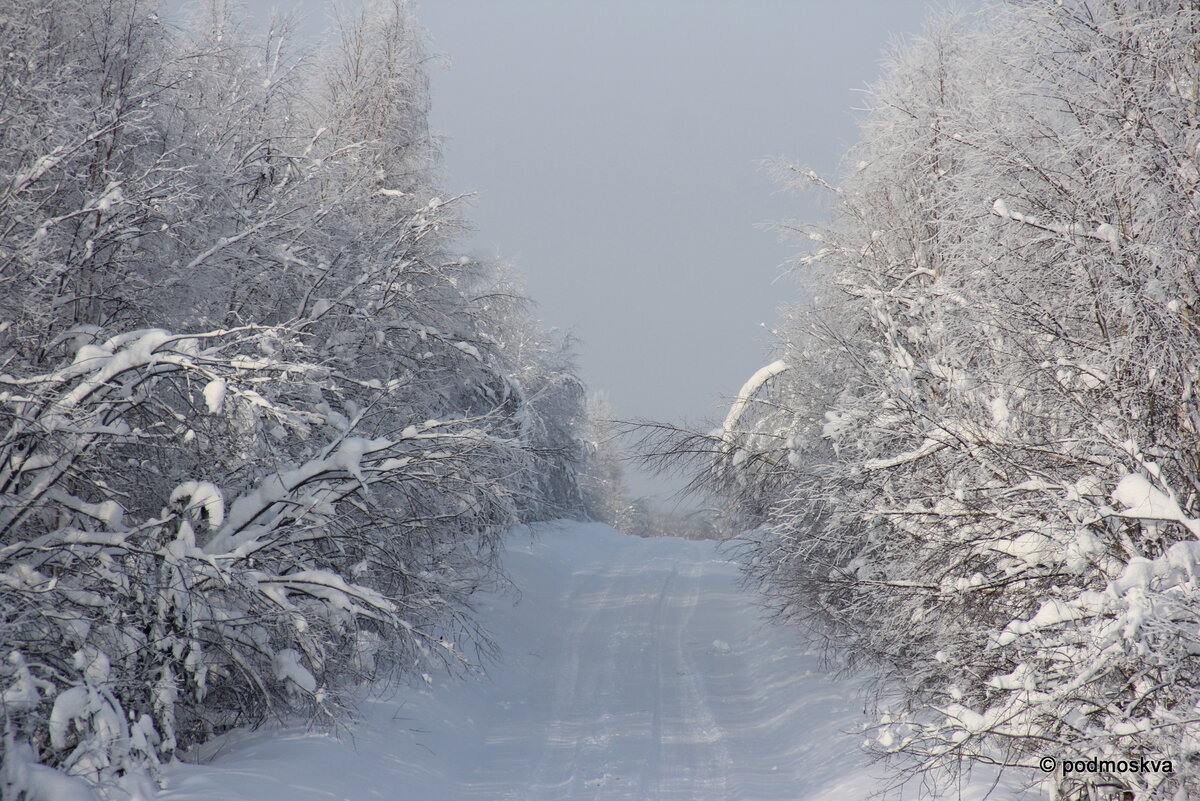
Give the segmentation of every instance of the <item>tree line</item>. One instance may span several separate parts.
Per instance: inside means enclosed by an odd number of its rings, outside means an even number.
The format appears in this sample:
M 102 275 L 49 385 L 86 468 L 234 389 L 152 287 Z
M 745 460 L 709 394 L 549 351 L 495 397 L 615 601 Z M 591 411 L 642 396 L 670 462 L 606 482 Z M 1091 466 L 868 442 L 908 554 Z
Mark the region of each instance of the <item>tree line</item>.
M 515 522 L 603 513 L 609 474 L 568 342 L 538 326 L 517 280 L 456 250 L 466 224 L 462 199 L 438 194 L 437 141 L 428 128 L 427 54 L 407 0 L 381 0 L 337 17 L 329 42 L 307 43 L 286 19 L 251 33 L 227 0 L 205 2 L 185 24 L 165 20 L 149 0 L 0 1 L 0 625 L 0 707 L 4 729 L 2 796 L 18 800 L 83 781 L 119 799 L 182 749 L 230 729 L 297 714 L 316 722 L 336 720 L 357 682 L 419 677 L 440 666 L 467 670 L 494 647 L 471 615 L 471 594 L 503 580 L 496 559 L 503 532 Z
M 903 771 L 946 777 L 980 764 L 1023 769 L 1038 778 L 1040 758 L 1092 760 L 1099 772 L 1045 775 L 1044 785 L 1055 799 L 1200 797 L 1196 756 L 1200 733 L 1200 419 L 1196 397 L 1200 346 L 1200 12 L 1195 3 L 1169 0 L 1034 0 L 934 16 L 920 38 L 892 50 L 862 117 L 861 140 L 847 158 L 845 179 L 835 184 L 795 165 L 779 165 L 784 180 L 825 193 L 832 222 L 785 226 L 811 243 L 797 264 L 811 297 L 791 307 L 779 332 L 778 360 L 748 381 L 723 425 L 710 433 L 658 425 L 646 439 L 652 459 L 690 471 L 694 487 L 713 493 L 739 539 L 746 570 L 781 618 L 806 624 L 844 667 L 877 676 L 871 749 Z M 1170 761 L 1171 771 L 1118 771 L 1112 766 L 1141 758 Z

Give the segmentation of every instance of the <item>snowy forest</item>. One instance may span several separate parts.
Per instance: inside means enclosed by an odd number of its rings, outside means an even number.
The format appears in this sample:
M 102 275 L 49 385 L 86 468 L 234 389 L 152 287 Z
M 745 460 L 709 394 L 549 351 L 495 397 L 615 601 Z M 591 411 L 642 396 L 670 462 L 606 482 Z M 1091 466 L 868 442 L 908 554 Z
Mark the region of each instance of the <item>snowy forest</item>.
M 603 517 L 607 475 L 568 344 L 538 327 L 517 281 L 454 250 L 464 224 L 460 198 L 438 197 L 436 143 L 430 133 L 423 44 L 405 1 L 384 0 L 340 19 L 333 41 L 315 48 L 278 24 L 267 35 L 248 35 L 229 3 L 213 0 L 185 26 L 167 24 L 146 0 L 6 0 L 0 4 L 0 492 L 0 631 L 4 798 L 67 797 L 76 782 L 130 789 L 180 750 L 229 729 L 297 715 L 318 723 L 339 720 L 349 686 L 471 664 L 493 647 L 470 611 L 471 594 L 502 579 L 495 558 L 502 532 L 515 523 L 562 517 Z
M 1037 768 L 1048 752 L 1100 760 L 1170 759 L 1172 767 L 1054 777 L 1055 799 L 1184 799 L 1200 797 L 1200 414 L 1197 403 L 1200 324 L 1200 6 L 1174 0 L 1041 0 L 990 7 L 979 15 L 938 14 L 919 39 L 894 49 L 873 89 L 843 181 L 827 180 L 797 165 L 777 165 L 785 182 L 826 194 L 832 222 L 785 226 L 810 243 L 795 266 L 812 297 L 793 306 L 779 332 L 778 360 L 752 375 L 721 426 L 710 433 L 660 426 L 649 439 L 658 460 L 689 471 L 695 487 L 713 492 L 740 539 L 747 572 L 778 616 L 819 636 L 838 665 L 873 676 L 876 723 L 867 730 L 871 749 L 902 771 L 948 776 L 980 765 Z
M 645 461 L 683 474 L 716 516 L 672 514 L 627 497 L 610 404 L 580 380 L 570 339 L 541 325 L 519 279 L 500 263 L 464 255 L 469 200 L 441 188 L 439 141 L 430 128 L 429 52 L 408 0 L 375 0 L 337 14 L 327 40 L 306 40 L 284 16 L 255 33 L 230 0 L 205 0 L 184 20 L 168 20 L 154 0 L 0 0 L 0 797 L 5 801 L 150 801 L 189 749 L 262 724 L 349 725 L 362 686 L 426 693 L 444 675 L 476 673 L 515 639 L 515 672 L 549 699 L 545 726 L 523 709 L 517 721 L 590 755 L 625 737 L 628 759 L 654 757 L 637 792 L 599 756 L 592 779 L 545 745 L 522 798 L 673 797 L 695 779 L 696 799 L 761 798 L 703 770 L 735 770 L 767 748 L 737 731 L 809 738 L 824 709 L 796 714 L 785 694 L 804 663 L 749 623 L 751 603 L 821 646 L 826 665 L 856 680 L 871 718 L 856 734 L 896 782 L 935 798 L 977 775 L 1019 776 L 1023 790 L 1060 801 L 1184 801 L 1200 795 L 1200 8 L 1194 0 L 1014 0 L 932 15 L 922 35 L 889 50 L 841 176 L 777 162 L 782 184 L 824 198 L 828 219 L 779 226 L 800 248 L 793 270 L 804 290 L 786 308 L 768 365 L 755 366 L 718 427 L 629 423 Z M 503 561 L 516 527 L 561 519 L 603 522 L 646 540 L 578 523 Z M 491 710 L 463 705 L 473 728 L 500 720 L 499 744 L 517 728 L 500 713 L 526 702 L 499 694 Z M 624 718 L 599 705 L 615 676 L 640 682 Z M 798 799 L 772 751 L 753 780 L 782 798 Z M 493 594 L 512 586 L 542 604 L 519 621 Z M 1101 768 L 1045 771 L 1046 757 L 1094 762 Z M 733 561 L 753 595 L 735 605 Z M 540 620 L 581 652 L 558 653 Z M 752 663 L 745 684 L 734 686 L 733 659 Z M 601 735 L 601 722 L 653 720 Z

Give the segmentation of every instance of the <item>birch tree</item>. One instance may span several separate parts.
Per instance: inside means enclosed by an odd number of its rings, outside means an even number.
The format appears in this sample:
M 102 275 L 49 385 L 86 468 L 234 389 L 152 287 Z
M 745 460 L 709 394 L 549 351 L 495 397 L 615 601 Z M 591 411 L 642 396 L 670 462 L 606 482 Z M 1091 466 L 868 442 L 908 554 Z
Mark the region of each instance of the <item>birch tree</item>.
M 505 528 L 518 520 L 581 512 L 576 479 L 584 394 L 566 353 L 524 363 L 511 342 L 541 335 L 532 319 L 508 317 L 490 299 L 506 294 L 491 266 L 455 253 L 460 203 L 437 192 L 421 42 L 406 3 L 388 2 L 341 21 L 337 39 L 316 54 L 292 43 L 286 24 L 251 39 L 225 3 L 211 2 L 183 31 L 170 30 L 143 1 L 5 3 L 0 34 L 7 60 L 0 88 L 0 633 L 0 694 L 5 738 L 2 797 L 20 799 L 79 782 L 111 797 L 143 791 L 161 762 L 222 731 L 292 716 L 328 723 L 345 710 L 349 688 L 362 681 L 417 680 L 440 667 L 469 671 L 494 649 L 469 612 L 472 593 L 499 578 L 496 552 Z
M 788 173 L 831 192 L 836 218 L 828 227 L 795 226 L 816 243 L 799 265 L 810 273 L 818 301 L 793 313 L 780 353 L 790 372 L 756 396 L 744 442 L 772 440 L 783 447 L 773 461 L 790 469 L 766 483 L 709 437 L 715 470 L 734 473 L 716 489 L 756 485 L 757 522 L 747 538 L 748 567 L 782 616 L 808 622 L 849 666 L 867 666 L 881 678 L 874 747 L 906 768 L 937 774 L 983 763 L 1036 771 L 1041 757 L 1071 755 L 1111 766 L 1096 773 L 1052 774 L 1044 786 L 1056 798 L 1082 799 L 1112 792 L 1139 799 L 1180 798 L 1197 792 L 1193 770 L 1196 719 L 1194 542 L 1199 524 L 1193 377 L 1200 356 L 1192 313 L 1197 277 L 1197 11 L 1188 4 L 1112 2 L 1023 3 L 987 9 L 977 20 L 935 21 L 922 39 L 898 50 L 875 89 L 848 177 L 838 188 L 796 169 Z M 1115 764 L 1153 753 L 1157 769 L 1118 770 Z

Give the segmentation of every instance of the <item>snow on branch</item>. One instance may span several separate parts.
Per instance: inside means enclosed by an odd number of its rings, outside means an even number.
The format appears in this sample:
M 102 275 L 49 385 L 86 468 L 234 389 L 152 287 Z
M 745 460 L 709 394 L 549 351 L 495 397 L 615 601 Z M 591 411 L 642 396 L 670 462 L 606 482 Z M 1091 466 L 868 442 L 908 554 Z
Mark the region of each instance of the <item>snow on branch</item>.
M 739 391 L 724 420 L 720 432 L 720 437 L 732 446 L 736 428 L 747 407 L 753 400 L 758 391 L 770 380 L 776 376 L 792 368 L 783 360 L 777 360 L 756 371 L 744 384 Z
M 1042 221 L 1031 215 L 1011 210 L 1004 198 L 996 198 L 991 209 L 993 215 L 1049 232 L 1069 236 L 1092 239 L 1106 243 L 1114 254 L 1119 253 L 1120 243 L 1120 235 L 1116 227 L 1109 223 L 1098 223 L 1095 228 L 1089 228 L 1079 223 L 1062 223 Z
M 52 724 L 52 746 L 67 755 L 86 739 L 114 767 L 168 757 L 185 734 L 177 729 L 183 719 L 220 726 L 228 710 L 204 704 L 204 698 L 232 698 L 251 717 L 306 705 L 319 710 L 336 697 L 330 684 L 356 660 L 382 664 L 395 660 L 375 654 L 381 643 L 420 662 L 427 642 L 444 640 L 429 630 L 449 600 L 438 596 L 437 584 L 463 581 L 420 568 L 423 558 L 439 563 L 451 555 L 442 545 L 425 558 L 392 532 L 407 524 L 469 528 L 489 508 L 503 509 L 505 458 L 514 444 L 490 431 L 496 420 L 485 415 L 410 423 L 391 436 L 362 436 L 369 406 L 347 415 L 312 409 L 312 389 L 285 379 L 289 372 L 306 380 L 321 373 L 303 365 L 250 354 L 266 341 L 274 347 L 294 335 L 286 329 L 260 328 L 178 335 L 159 328 L 127 332 L 79 349 L 69 364 L 40 374 L 0 377 L 0 410 L 9 427 L 0 436 L 0 546 L 0 632 L 11 633 L 24 661 L 0 668 L 0 687 L 56 685 L 62 691 L 41 691 L 57 711 L 48 723 L 35 706 L 26 716 L 31 732 Z M 210 450 L 207 478 L 191 478 L 167 457 L 200 436 L 211 442 L 238 436 L 263 418 L 325 443 L 309 460 L 251 482 L 227 507 L 225 487 L 246 457 Z M 145 711 L 146 753 L 129 753 L 128 737 L 94 719 L 102 684 L 85 667 L 63 674 L 61 648 L 98 653 L 122 672 L 122 695 L 105 696 L 104 707 L 123 722 L 132 710 Z M 326 655 L 330 644 L 348 637 L 371 651 Z M 198 545 L 194 525 L 203 519 L 212 535 L 207 545 Z M 139 470 L 125 475 L 112 467 L 137 456 Z M 401 608 L 420 610 L 417 621 L 399 616 Z M 458 651 L 438 650 L 441 659 L 463 659 Z M 382 400 L 397 388 L 366 390 Z M 403 577 L 409 561 L 422 577 Z
M 892 457 L 872 459 L 863 462 L 863 469 L 870 471 L 882 470 L 918 461 L 931 455 L 947 447 L 947 442 L 932 438 L 927 438 L 922 445 L 912 450 Z
M 1157 489 L 1144 477 L 1134 472 L 1122 478 L 1112 492 L 1112 499 L 1123 506 L 1125 510 L 1117 512 L 1116 516 L 1136 520 L 1169 521 L 1181 524 L 1195 537 L 1200 538 L 1200 519 L 1190 518 L 1183 513 L 1174 494 Z

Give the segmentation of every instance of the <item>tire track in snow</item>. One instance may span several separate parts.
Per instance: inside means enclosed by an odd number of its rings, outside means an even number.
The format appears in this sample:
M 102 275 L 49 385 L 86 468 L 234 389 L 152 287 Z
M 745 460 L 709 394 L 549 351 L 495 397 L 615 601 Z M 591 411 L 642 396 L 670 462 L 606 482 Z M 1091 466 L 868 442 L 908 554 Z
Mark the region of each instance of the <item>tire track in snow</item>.
M 686 776 L 687 781 L 673 785 L 672 791 L 681 799 L 704 797 L 717 798 L 729 798 L 728 780 L 731 774 L 732 761 L 725 743 L 726 732 L 716 719 L 707 691 L 699 679 L 701 672 L 691 654 L 692 621 L 701 605 L 703 586 L 700 580 L 705 566 L 701 563 L 692 563 L 689 575 L 691 590 L 684 606 L 685 614 L 671 632 L 675 660 L 678 666 L 676 676 L 680 686 L 681 729 L 677 736 L 683 744 L 690 746 L 690 768 Z
M 655 793 L 660 789 L 662 768 L 663 738 L 663 709 L 662 699 L 664 679 L 662 659 L 655 659 L 651 701 L 650 758 L 646 767 L 641 776 L 640 787 L 643 796 L 648 797 L 652 786 Z M 673 564 L 671 573 L 667 577 L 659 591 L 652 614 L 654 642 L 656 646 L 662 634 L 662 621 L 669 591 L 676 575 L 676 568 Z
M 570 714 L 581 693 L 581 670 L 584 651 L 585 634 L 590 633 L 603 606 L 595 601 L 595 590 L 590 587 L 593 577 L 578 570 L 569 593 L 562 601 L 562 608 L 574 611 L 583 608 L 586 612 L 575 615 L 575 619 L 563 638 L 559 650 L 561 663 L 554 672 L 554 699 L 544 724 L 545 728 L 538 759 L 530 774 L 528 788 L 531 798 L 559 798 L 575 779 L 576 767 L 575 753 L 578 749 L 578 737 L 570 732 L 576 727 L 575 715 Z M 611 572 L 606 570 L 597 575 L 608 588 L 612 583 Z M 534 693 L 539 690 L 536 680 L 529 685 Z M 551 779 L 552 774 L 562 774 L 565 767 L 565 777 Z M 548 654 L 542 656 L 548 659 L 553 657 Z M 599 597 L 607 597 L 607 591 Z

